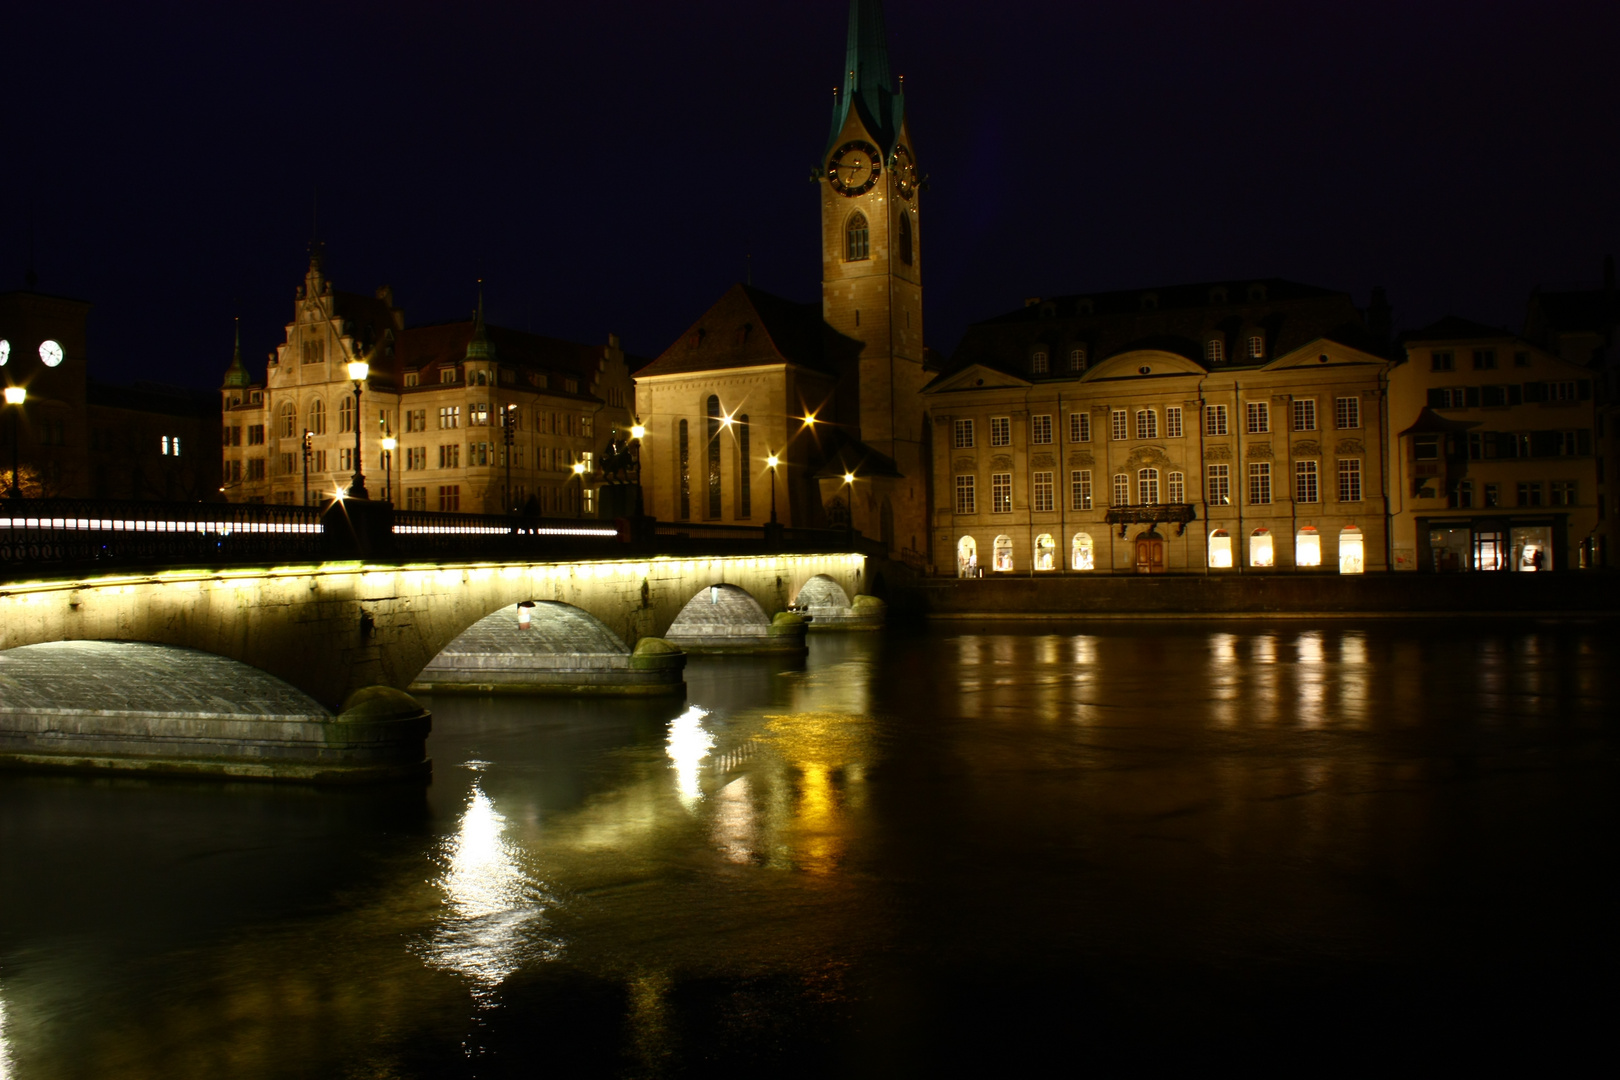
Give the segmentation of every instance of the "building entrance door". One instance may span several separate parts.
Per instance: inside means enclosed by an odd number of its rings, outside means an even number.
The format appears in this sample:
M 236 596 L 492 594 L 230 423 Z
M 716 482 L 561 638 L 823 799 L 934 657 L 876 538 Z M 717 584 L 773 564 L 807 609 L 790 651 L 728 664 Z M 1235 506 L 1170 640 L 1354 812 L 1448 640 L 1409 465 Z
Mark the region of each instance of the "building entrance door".
M 1145 533 L 1137 538 L 1135 544 L 1135 552 L 1136 572 L 1146 574 L 1161 573 L 1165 572 L 1165 546 L 1163 538 L 1154 533 Z

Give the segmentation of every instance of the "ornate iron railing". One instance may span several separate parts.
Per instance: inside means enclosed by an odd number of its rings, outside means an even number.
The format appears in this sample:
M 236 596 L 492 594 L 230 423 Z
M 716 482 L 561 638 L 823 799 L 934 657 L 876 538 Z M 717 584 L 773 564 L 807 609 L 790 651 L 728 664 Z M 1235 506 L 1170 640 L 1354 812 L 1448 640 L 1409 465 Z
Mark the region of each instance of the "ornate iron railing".
M 116 564 L 161 563 L 171 565 L 277 561 L 320 557 L 326 546 L 319 511 L 313 508 L 248 504 L 165 503 L 100 500 L 6 500 L 0 503 L 0 562 L 13 576 L 29 567 L 65 563 Z
M 1188 503 L 1156 504 L 1111 508 L 1106 512 L 1105 521 L 1110 524 L 1120 526 L 1119 537 L 1125 538 L 1127 526 L 1133 524 L 1146 524 L 1151 526 L 1162 523 L 1177 525 L 1177 537 L 1184 533 L 1186 525 L 1196 519 L 1195 507 Z

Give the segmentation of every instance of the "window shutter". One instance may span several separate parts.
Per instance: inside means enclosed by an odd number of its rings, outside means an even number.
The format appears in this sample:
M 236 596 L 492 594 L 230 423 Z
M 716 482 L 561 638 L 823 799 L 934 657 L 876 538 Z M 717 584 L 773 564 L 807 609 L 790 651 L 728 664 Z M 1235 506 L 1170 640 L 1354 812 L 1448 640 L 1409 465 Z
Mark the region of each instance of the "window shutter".
M 1548 385 L 1544 382 L 1526 382 L 1524 386 L 1524 401 L 1532 403 L 1545 403 L 1548 399 Z

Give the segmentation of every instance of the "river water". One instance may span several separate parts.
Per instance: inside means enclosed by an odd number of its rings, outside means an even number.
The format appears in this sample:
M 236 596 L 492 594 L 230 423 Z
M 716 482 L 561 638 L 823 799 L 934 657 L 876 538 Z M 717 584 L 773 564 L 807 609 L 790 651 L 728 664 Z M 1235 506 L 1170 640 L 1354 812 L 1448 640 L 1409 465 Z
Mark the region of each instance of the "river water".
M 1615 826 L 1620 823 L 1620 637 L 1602 624 L 1385 623 L 1379 624 L 1117 623 L 1076 626 L 945 626 L 924 632 L 814 637 L 809 660 L 694 659 L 684 703 L 436 699 L 430 789 L 353 791 L 0 775 L 0 1077 L 723 1075 L 908 1075 L 982 1068 L 1139 1071 L 1170 1060 L 1294 1072 L 1525 1059 L 1543 1067 L 1607 1044 L 1615 1003 Z

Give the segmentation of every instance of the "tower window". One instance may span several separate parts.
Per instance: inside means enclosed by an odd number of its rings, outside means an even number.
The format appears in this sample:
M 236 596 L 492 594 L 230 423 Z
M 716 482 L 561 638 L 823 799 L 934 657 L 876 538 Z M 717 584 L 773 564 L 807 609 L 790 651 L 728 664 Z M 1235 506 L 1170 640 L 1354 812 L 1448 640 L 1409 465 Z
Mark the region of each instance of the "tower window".
M 857 212 L 849 219 L 846 229 L 846 261 L 856 261 L 865 260 L 870 257 L 870 247 L 869 226 L 864 214 Z
M 899 253 L 902 263 L 909 266 L 913 263 L 913 235 L 912 226 L 909 213 L 902 211 L 899 222 Z

